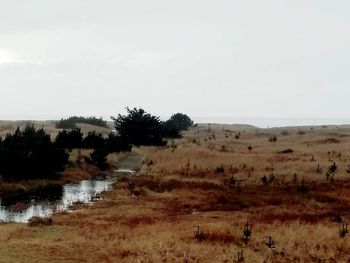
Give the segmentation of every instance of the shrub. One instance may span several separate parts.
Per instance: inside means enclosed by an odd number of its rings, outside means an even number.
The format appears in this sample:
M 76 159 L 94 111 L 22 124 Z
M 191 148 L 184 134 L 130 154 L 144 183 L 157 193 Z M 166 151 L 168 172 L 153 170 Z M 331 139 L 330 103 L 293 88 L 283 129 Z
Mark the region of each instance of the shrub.
M 237 181 L 232 175 L 231 178 L 229 180 L 228 184 L 230 187 L 234 187 Z
M 127 115 L 120 115 L 119 113 L 117 118 L 111 117 L 114 121 L 115 127 L 121 137 L 132 144 L 137 146 L 144 145 L 165 145 L 165 141 L 163 140 L 164 134 L 164 129 L 160 121 L 159 117 L 150 114 L 145 112 L 145 110 L 138 108 L 131 109 L 127 108 Z
M 251 227 L 248 222 L 247 222 L 245 226 L 244 227 L 243 231 L 243 235 L 242 239 L 245 241 L 248 241 L 252 233 L 252 231 Z
M 237 258 L 237 262 L 244 262 L 244 256 L 243 251 L 242 249 L 239 253 L 238 251 Z
M 164 132 L 164 136 L 170 138 L 177 138 L 181 137 L 181 131 L 186 130 L 193 125 L 193 121 L 185 114 L 180 113 L 176 113 L 170 117 L 170 119 L 163 123 Z
M 197 226 L 195 231 L 194 232 L 194 236 L 197 241 L 201 241 L 205 239 L 205 236 L 203 231 L 201 231 L 199 226 Z
M 132 146 L 129 141 L 126 137 L 122 137 L 114 134 L 115 133 L 110 133 L 105 143 L 105 146 L 109 153 L 125 151 L 130 151 L 132 147 Z
M 297 191 L 302 194 L 304 194 L 308 192 L 310 190 L 305 186 L 304 182 L 301 182 L 301 185 L 297 187 Z
M 171 121 L 167 121 L 163 123 L 162 124 L 164 131 L 164 137 L 171 138 L 180 138 L 181 136 L 181 130 L 180 130 L 176 127 L 176 123 L 175 123 Z
M 42 129 L 36 130 L 32 125 L 28 125 L 22 132 L 18 127 L 14 134 L 8 134 L 0 145 L 0 173 L 4 178 L 19 179 L 26 179 L 50 177 L 57 172 L 63 171 L 68 161 L 68 155 L 64 150 L 53 143 L 49 135 Z
M 106 140 L 105 139 L 101 133 L 97 133 L 94 131 L 90 132 L 89 132 L 87 136 L 82 140 L 82 147 L 90 149 L 103 148 L 105 147 Z
M 265 174 L 261 179 L 262 183 L 265 184 L 271 184 L 275 179 L 275 177 L 272 173 L 270 176 L 269 174 L 269 178 L 268 176 L 267 178 Z
M 342 227 L 339 228 L 339 233 L 340 237 L 344 237 L 349 233 L 348 229 L 348 225 L 347 224 L 343 224 Z
M 276 248 L 276 244 L 275 243 L 272 239 L 272 237 L 268 237 L 269 240 L 268 241 L 266 244 L 268 248 L 272 249 L 271 250 Z
M 318 164 L 316 170 L 316 172 L 320 174 L 324 172 L 323 171 L 321 167 L 320 168 L 320 164 Z
M 92 160 L 96 165 L 97 166 L 102 169 L 102 168 L 106 168 L 107 164 L 106 165 L 107 159 L 107 157 L 109 153 L 106 148 L 96 148 L 90 155 L 90 156 Z
M 175 113 L 177 114 L 173 114 L 168 121 L 174 123 L 175 127 L 180 131 L 186 130 L 190 127 L 193 126 L 193 122 L 190 118 L 190 117 L 185 114 L 179 113 Z
M 333 162 L 333 163 L 329 168 L 326 174 L 327 181 L 330 177 L 333 181 L 334 180 L 334 176 L 337 169 L 337 166 L 335 162 Z
M 221 166 L 216 167 L 214 170 L 215 173 L 223 173 L 225 170 L 223 165 L 219 165 Z
M 132 180 L 128 182 L 127 188 L 131 196 L 133 196 L 134 192 L 135 192 L 136 186 L 135 182 Z
M 71 150 L 74 148 L 80 148 L 82 145 L 83 135 L 80 128 L 74 128 L 74 129 L 67 131 L 69 130 L 64 130 L 59 132 L 57 136 L 56 135 L 55 143 L 57 147 L 63 148 Z
M 269 139 L 270 142 L 276 142 L 277 141 L 277 137 L 274 135 L 272 136 L 270 136 Z
M 79 123 L 84 123 L 93 125 L 101 127 L 108 127 L 107 122 L 102 119 L 103 118 L 89 117 L 86 118 L 84 117 L 73 116 L 66 119 L 62 119 L 56 123 L 56 128 L 63 129 L 72 129 L 76 128 L 76 124 Z

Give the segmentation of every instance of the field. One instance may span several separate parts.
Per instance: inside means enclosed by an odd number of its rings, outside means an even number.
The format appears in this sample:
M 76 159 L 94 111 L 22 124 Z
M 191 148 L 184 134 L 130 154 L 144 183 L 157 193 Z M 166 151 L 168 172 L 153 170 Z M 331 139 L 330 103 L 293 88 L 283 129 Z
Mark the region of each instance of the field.
M 10 223 L 0 225 L 0 262 L 251 262 L 350 262 L 350 242 L 346 225 L 350 218 L 350 139 L 350 126 L 326 126 L 261 129 L 246 125 L 199 125 L 185 132 L 183 138 L 170 141 L 166 147 L 141 147 L 133 150 L 146 156 L 142 169 L 134 176 L 120 178 L 112 191 L 105 193 L 102 200 L 92 205 L 77 205 L 72 212 L 59 213 L 52 217 L 52 223 L 40 222 L 31 225 Z
M 15 128 L 19 127 L 23 130 L 27 124 L 33 124 L 36 129 L 44 128 L 47 133 L 51 135 L 52 139 L 53 137 L 54 139 L 57 134 L 61 130 L 56 128 L 56 121 L 0 121 L 0 135 L 1 137 L 5 137 L 7 133 L 12 133 L 17 129 Z M 102 127 L 100 127 L 88 124 L 80 123 L 82 124 L 77 124 L 77 125 L 85 135 L 90 131 L 94 130 L 103 134 L 106 135 L 110 132 L 110 129 Z M 111 129 L 114 125 L 110 122 L 107 123 Z

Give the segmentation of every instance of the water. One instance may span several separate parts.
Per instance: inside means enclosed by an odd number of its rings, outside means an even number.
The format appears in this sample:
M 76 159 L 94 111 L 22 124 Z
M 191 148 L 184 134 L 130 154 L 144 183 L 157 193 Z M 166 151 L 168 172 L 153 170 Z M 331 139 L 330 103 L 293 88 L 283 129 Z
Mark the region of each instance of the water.
M 62 187 L 57 187 L 49 189 L 46 194 L 44 190 L 36 195 L 32 195 L 30 198 L 23 196 L 22 201 L 21 199 L 11 200 L 0 200 L 0 220 L 8 222 L 18 222 L 25 223 L 34 216 L 45 217 L 51 216 L 54 212 L 64 211 L 68 210 L 74 203 L 90 203 L 99 196 L 102 192 L 110 190 L 112 188 L 112 184 L 115 182 L 115 178 L 108 177 L 110 178 L 102 178 L 94 180 L 84 180 L 78 183 L 73 183 L 67 184 Z

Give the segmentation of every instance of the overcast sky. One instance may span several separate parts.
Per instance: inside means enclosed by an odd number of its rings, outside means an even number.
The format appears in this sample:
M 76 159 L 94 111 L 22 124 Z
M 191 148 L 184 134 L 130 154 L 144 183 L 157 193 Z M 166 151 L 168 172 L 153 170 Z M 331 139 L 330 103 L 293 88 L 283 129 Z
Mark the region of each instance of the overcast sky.
M 125 112 L 124 107 L 142 107 L 154 114 L 164 116 L 177 112 L 184 112 L 191 116 L 247 117 L 348 118 L 350 109 L 350 2 L 346 0 L 331 1 L 327 0 L 245 0 L 237 1 L 179 0 L 173 1 L 135 0 L 62 0 L 58 1 L 38 0 L 0 0 L 0 115 L 21 118 L 28 116 L 53 116 L 86 115 L 109 116 Z

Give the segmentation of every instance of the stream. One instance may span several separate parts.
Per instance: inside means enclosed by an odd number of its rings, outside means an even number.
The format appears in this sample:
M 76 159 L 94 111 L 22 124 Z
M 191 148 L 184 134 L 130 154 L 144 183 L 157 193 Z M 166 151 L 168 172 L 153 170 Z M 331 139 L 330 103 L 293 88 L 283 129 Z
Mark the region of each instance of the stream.
M 61 187 L 57 187 L 36 195 L 32 195 L 29 200 L 24 197 L 23 200 L 18 199 L 12 202 L 11 200 L 4 203 L 1 199 L 0 206 L 0 220 L 7 222 L 19 222 L 24 223 L 34 216 L 45 217 L 51 216 L 53 213 L 67 210 L 75 203 L 89 203 L 93 201 L 103 192 L 110 190 L 115 180 L 111 178 L 101 179 L 89 180 L 84 180 L 77 183 L 70 183 Z
M 61 186 L 51 187 L 29 196 L 22 195 L 14 200 L 4 200 L 0 199 L 0 221 L 9 222 L 14 222 L 27 223 L 33 216 L 44 217 L 48 217 L 56 212 L 67 211 L 76 203 L 81 203 L 88 204 L 101 199 L 101 193 L 112 189 L 112 185 L 116 182 L 119 174 L 133 174 L 138 169 L 142 162 L 144 157 L 132 152 L 120 160 L 119 168 L 113 172 L 108 176 L 102 176 L 89 180 L 83 180 L 78 183 L 71 183 Z

